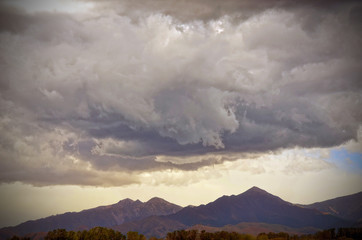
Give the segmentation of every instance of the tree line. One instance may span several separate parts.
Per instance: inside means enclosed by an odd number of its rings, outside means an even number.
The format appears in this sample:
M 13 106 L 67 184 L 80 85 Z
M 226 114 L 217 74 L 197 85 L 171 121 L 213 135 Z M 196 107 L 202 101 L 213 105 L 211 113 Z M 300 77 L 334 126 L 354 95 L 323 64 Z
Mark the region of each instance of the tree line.
M 333 228 L 327 230 L 319 231 L 313 234 L 304 234 L 302 235 L 290 234 L 283 232 L 275 233 L 271 232 L 267 233 L 261 233 L 256 236 L 234 232 L 219 231 L 214 233 L 203 231 L 199 232 L 196 230 L 187 230 L 189 231 L 181 230 L 172 232 L 167 234 L 165 240 L 272 240 L 270 239 L 277 240 L 362 240 L 362 228 L 340 228 L 336 231 L 337 230 Z
M 270 239 L 277 240 L 362 240 L 362 228 L 339 228 L 336 232 L 335 228 L 321 231 L 312 234 L 296 235 L 283 232 L 275 233 L 271 232 L 267 233 L 261 233 L 256 236 L 241 233 L 233 232 L 220 231 L 212 233 L 204 230 L 200 232 L 196 230 L 179 230 L 167 233 L 167 234 L 164 240 L 272 240 Z M 145 236 L 135 231 L 130 231 L 125 235 L 118 231 L 112 229 L 101 227 L 96 227 L 89 230 L 77 231 L 68 231 L 64 229 L 58 229 L 48 232 L 43 240 L 147 240 Z M 8 240 L 31 240 L 30 238 L 14 236 Z M 149 240 L 162 240 L 152 236 Z

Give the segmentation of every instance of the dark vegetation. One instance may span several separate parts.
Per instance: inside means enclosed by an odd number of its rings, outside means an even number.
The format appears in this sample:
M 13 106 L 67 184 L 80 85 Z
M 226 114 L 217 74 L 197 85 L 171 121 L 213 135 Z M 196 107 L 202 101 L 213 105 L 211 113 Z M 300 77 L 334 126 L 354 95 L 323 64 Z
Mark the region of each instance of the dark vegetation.
M 320 231 L 314 234 L 302 235 L 293 235 L 283 232 L 275 233 L 271 232 L 267 233 L 261 233 L 256 236 L 233 232 L 220 231 L 213 233 L 202 231 L 200 232 L 196 230 L 179 230 L 167 233 L 165 238 L 161 238 L 150 237 L 148 240 L 162 240 L 160 239 L 169 240 L 267 240 L 271 239 L 278 240 L 354 240 L 362 240 L 362 228 L 340 228 L 337 230 L 333 228 L 326 230 Z M 118 231 L 112 229 L 101 227 L 96 227 L 89 230 L 77 231 L 67 231 L 64 229 L 58 229 L 48 232 L 44 239 L 45 240 L 147 240 L 145 236 L 134 231 L 130 231 L 125 235 Z M 31 240 L 31 238 L 14 236 L 8 240 Z

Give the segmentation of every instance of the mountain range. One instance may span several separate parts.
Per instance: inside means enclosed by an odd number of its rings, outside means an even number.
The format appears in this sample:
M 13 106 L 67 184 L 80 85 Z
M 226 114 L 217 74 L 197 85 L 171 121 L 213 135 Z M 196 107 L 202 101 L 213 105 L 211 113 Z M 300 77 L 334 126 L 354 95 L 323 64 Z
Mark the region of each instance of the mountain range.
M 38 232 L 46 232 L 53 229 L 62 228 L 69 230 L 76 230 L 89 229 L 96 226 L 109 227 L 122 232 L 137 231 L 147 236 L 163 237 L 169 232 L 181 229 L 203 229 L 211 231 L 225 230 L 255 234 L 265 231 L 283 231 L 291 233 L 311 233 L 321 229 L 337 227 L 355 226 L 361 222 L 362 216 L 362 192 L 347 196 L 308 205 L 292 204 L 257 187 L 254 187 L 239 195 L 223 196 L 208 204 L 195 207 L 190 206 L 183 208 L 175 204 L 170 203 L 160 198 L 153 198 L 146 202 L 142 202 L 138 200 L 124 199 L 113 205 L 99 207 L 78 212 L 66 213 L 23 223 L 13 227 L 9 227 L 0 229 L 0 239 L 6 239 L 14 235 L 22 235 Z
M 35 232 L 47 232 L 47 231 L 59 228 L 63 228 L 67 230 L 78 230 L 89 229 L 97 226 L 106 227 L 110 227 L 122 224 L 123 223 L 137 220 L 156 215 L 168 215 L 179 211 L 182 207 L 168 202 L 160 198 L 155 197 L 144 203 L 138 200 L 134 201 L 130 199 L 124 199 L 115 204 L 106 206 L 102 206 L 78 212 L 70 212 L 58 215 L 48 217 L 36 220 L 28 221 L 14 227 L 8 227 L 0 230 L 0 239 L 3 239 L 13 235 L 23 235 Z

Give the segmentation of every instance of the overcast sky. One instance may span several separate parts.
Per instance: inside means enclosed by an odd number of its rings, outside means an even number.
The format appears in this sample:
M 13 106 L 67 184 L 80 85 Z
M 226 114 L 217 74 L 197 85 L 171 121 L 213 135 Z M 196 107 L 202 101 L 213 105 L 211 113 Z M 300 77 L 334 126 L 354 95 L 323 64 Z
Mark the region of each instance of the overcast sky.
M 186 1 L 168 0 L 125 0 L 121 1 L 103 0 L 50 0 L 1 0 L 0 5 L 0 190 L 2 198 L 0 209 L 0 227 L 16 224 L 26 220 L 113 203 L 127 197 L 144 201 L 156 195 L 179 205 L 208 203 L 223 195 L 238 194 L 253 186 L 262 188 L 291 202 L 308 203 L 362 191 L 362 5 L 359 1 L 195 0 Z

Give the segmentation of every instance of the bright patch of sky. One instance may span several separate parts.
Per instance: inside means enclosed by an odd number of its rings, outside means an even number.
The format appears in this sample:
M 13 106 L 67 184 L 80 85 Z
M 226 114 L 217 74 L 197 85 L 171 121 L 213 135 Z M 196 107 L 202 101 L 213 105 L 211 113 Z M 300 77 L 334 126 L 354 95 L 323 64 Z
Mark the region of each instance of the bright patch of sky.
M 333 163 L 340 168 L 345 169 L 349 171 L 356 172 L 362 172 L 362 153 L 349 151 L 344 148 L 339 148 L 337 149 L 332 149 L 330 152 L 330 156 L 328 160 L 328 161 Z

